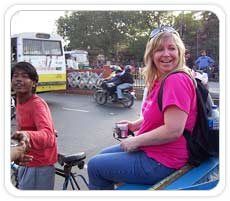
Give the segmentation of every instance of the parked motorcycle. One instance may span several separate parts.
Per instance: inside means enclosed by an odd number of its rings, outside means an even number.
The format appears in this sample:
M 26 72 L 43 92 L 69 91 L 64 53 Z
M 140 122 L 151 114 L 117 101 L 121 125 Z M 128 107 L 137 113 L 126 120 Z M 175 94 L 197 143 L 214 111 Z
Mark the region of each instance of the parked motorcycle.
M 133 106 L 134 102 L 135 98 L 136 100 L 135 93 L 133 87 L 127 88 L 122 90 L 123 96 L 124 97 L 122 100 L 118 100 L 116 90 L 116 85 L 115 87 L 114 83 L 102 83 L 100 87 L 96 88 L 96 90 L 94 94 L 94 98 L 97 103 L 97 104 L 102 105 L 106 104 L 107 102 L 112 103 L 119 103 L 123 105 L 124 107 L 129 108 Z

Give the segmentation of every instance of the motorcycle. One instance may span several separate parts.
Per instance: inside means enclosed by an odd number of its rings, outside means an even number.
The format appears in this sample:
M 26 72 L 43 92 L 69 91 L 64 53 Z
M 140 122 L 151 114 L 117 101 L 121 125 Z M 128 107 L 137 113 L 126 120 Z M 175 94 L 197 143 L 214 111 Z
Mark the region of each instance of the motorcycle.
M 112 103 L 117 103 L 122 104 L 125 108 L 129 108 L 133 106 L 134 102 L 135 98 L 136 100 L 135 93 L 133 87 L 130 87 L 122 90 L 123 96 L 124 97 L 121 101 L 117 98 L 116 87 L 114 83 L 107 83 L 103 82 L 100 86 L 101 87 L 97 87 L 95 92 L 94 94 L 94 98 L 97 104 L 102 105 L 106 104 L 107 102 Z

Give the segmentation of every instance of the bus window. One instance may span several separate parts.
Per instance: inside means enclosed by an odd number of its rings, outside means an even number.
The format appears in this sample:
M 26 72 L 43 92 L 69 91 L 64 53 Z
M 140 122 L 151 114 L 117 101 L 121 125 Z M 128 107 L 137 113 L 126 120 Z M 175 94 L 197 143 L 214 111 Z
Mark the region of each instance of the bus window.
M 23 39 L 23 54 L 26 55 L 54 55 L 58 56 L 62 55 L 61 42 L 59 41 L 53 41 L 37 40 L 27 39 Z

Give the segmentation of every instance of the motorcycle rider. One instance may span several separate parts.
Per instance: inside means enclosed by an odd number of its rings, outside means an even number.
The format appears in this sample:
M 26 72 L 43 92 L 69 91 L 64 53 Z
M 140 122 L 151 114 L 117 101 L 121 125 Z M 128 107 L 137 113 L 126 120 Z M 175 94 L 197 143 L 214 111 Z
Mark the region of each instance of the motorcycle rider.
M 129 65 L 125 66 L 125 67 L 123 72 L 119 74 L 119 78 L 121 82 L 121 84 L 117 85 L 117 88 L 116 86 L 118 100 L 122 100 L 123 98 L 122 90 L 133 86 L 134 81 L 133 76 L 131 73 L 131 67 L 132 66 Z
M 112 72 L 110 76 L 104 80 L 101 86 L 103 86 L 101 87 L 107 89 L 110 94 L 110 95 L 114 94 L 114 93 L 116 90 L 116 86 L 122 83 L 121 79 L 120 78 L 120 74 L 122 71 L 120 67 L 118 66 L 114 66 L 116 67 L 112 67 L 113 72 Z
M 111 66 L 112 73 L 106 78 L 103 80 L 107 83 L 110 83 L 117 79 L 118 75 L 118 74 L 122 72 L 122 70 L 120 66 L 112 65 L 114 66 Z
M 197 58 L 196 62 L 195 60 L 195 65 L 197 66 L 198 70 L 200 70 L 208 74 L 208 77 L 210 77 L 211 71 L 211 69 L 214 63 L 214 60 L 210 57 L 206 55 L 206 50 L 201 50 L 201 56 Z

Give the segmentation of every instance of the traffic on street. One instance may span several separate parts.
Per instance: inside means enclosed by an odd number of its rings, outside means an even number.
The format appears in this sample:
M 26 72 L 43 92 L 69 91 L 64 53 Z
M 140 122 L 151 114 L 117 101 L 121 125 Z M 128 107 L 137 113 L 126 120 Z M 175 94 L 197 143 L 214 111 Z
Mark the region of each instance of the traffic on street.
M 48 104 L 51 111 L 54 124 L 57 134 L 58 152 L 66 155 L 83 152 L 86 154 L 85 165 L 81 171 L 77 167 L 73 167 L 73 171 L 83 175 L 87 180 L 87 163 L 90 158 L 101 151 L 103 149 L 109 146 L 119 143 L 113 136 L 113 130 L 115 127 L 115 123 L 121 120 L 134 120 L 140 117 L 141 105 L 141 100 L 135 100 L 132 108 L 125 108 L 121 105 L 112 103 L 104 105 L 98 105 L 93 96 L 61 93 L 49 92 L 51 93 L 45 93 L 39 94 Z M 55 182 L 55 190 L 61 190 L 65 178 L 56 175 Z M 212 93 L 216 90 L 219 95 L 219 89 L 218 85 L 213 85 L 212 82 L 209 89 Z M 77 182 L 79 183 L 81 190 L 87 190 L 87 188 L 80 178 L 77 178 Z M 15 119 L 13 119 L 11 128 L 13 132 L 16 128 Z M 55 166 L 60 167 L 58 163 Z M 216 103 L 220 103 L 218 99 Z
M 94 100 L 92 96 L 73 95 L 58 93 L 45 93 L 40 95 L 48 104 L 50 108 L 56 129 L 58 133 L 57 141 L 58 143 L 58 153 L 73 154 L 80 152 L 86 152 L 86 164 L 90 157 L 98 153 L 103 149 L 109 146 L 119 143 L 120 142 L 113 138 L 113 128 L 115 127 L 115 123 L 121 120 L 134 120 L 139 118 L 141 105 L 141 101 L 137 100 L 136 99 L 132 108 L 125 108 L 121 105 L 107 104 L 102 106 L 97 104 Z M 55 189 L 59 190 L 62 189 L 64 178 L 56 175 Z M 78 173 L 83 175 L 87 178 L 87 170 L 86 172 L 87 164 L 83 170 L 79 170 L 75 168 Z M 87 188 L 81 180 L 80 178 L 78 181 L 82 190 L 87 190 Z

